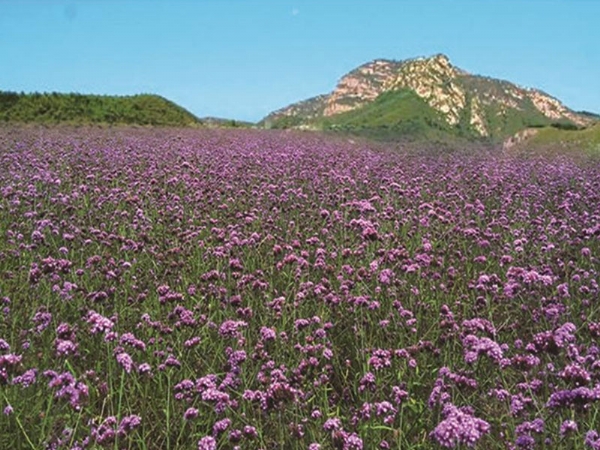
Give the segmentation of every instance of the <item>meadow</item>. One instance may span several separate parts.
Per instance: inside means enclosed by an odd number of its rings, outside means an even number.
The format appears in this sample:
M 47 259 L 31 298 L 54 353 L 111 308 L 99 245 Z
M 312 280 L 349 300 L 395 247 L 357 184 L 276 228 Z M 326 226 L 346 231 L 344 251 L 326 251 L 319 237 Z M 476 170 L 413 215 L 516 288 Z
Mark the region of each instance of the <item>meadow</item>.
M 522 157 L 491 151 L 437 155 L 372 148 L 364 143 L 306 133 L 208 130 L 3 127 L 0 138 L 0 449 L 299 449 L 318 450 L 483 448 L 488 449 L 600 449 L 600 310 L 598 278 L 600 251 L 600 163 L 555 155 Z

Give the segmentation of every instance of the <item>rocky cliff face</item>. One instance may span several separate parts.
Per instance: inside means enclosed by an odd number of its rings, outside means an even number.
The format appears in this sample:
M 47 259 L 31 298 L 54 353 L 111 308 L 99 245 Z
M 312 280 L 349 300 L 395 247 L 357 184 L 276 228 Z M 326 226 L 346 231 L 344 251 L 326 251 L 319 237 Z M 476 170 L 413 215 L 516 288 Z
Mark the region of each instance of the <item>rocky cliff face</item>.
M 551 119 L 558 120 L 566 118 L 578 125 L 583 126 L 588 125 L 590 122 L 589 118 L 575 113 L 567 108 L 558 100 L 538 90 L 530 89 L 526 91 L 528 97 L 539 111 L 547 117 Z
M 357 108 L 375 99 L 386 90 L 386 86 L 390 79 L 392 79 L 402 64 L 397 62 L 385 60 L 375 60 L 356 69 L 345 76 L 340 80 L 335 89 L 326 100 L 326 106 L 324 110 L 324 116 L 330 116 L 349 111 Z
M 321 118 L 333 117 L 362 107 L 372 102 L 385 92 L 400 90 L 411 90 L 442 116 L 449 125 L 468 127 L 473 134 L 481 136 L 501 135 L 503 124 L 509 122 L 511 116 L 519 116 L 521 121 L 531 120 L 537 124 L 556 121 L 567 121 L 582 127 L 592 123 L 590 118 L 573 112 L 556 99 L 538 90 L 523 88 L 508 82 L 470 74 L 452 65 L 447 56 L 439 54 L 428 58 L 419 58 L 402 61 L 376 60 L 363 65 L 342 77 L 333 92 L 278 110 L 266 118 L 271 124 L 285 117 L 304 123 Z
M 444 55 L 437 55 L 429 58 L 410 60 L 403 64 L 398 72 L 386 85 L 386 90 L 390 90 L 402 88 L 412 90 L 423 99 L 432 107 L 444 115 L 451 126 L 459 123 L 461 111 L 467 106 L 467 97 L 463 88 L 456 83 L 456 78 L 464 73 L 452 66 L 448 58 Z

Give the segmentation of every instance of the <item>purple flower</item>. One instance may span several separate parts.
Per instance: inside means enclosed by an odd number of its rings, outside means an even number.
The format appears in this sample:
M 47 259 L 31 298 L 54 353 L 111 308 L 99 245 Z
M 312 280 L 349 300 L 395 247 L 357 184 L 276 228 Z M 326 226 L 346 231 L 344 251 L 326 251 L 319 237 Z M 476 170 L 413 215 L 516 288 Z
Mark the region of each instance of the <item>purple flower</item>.
M 586 446 L 590 447 L 594 450 L 600 450 L 600 436 L 596 430 L 591 430 L 586 433 L 585 441 L 584 441 Z
M 373 352 L 373 356 L 369 359 L 368 364 L 374 368 L 375 370 L 379 370 L 391 366 L 391 351 L 381 349 L 377 349 Z
M 234 429 L 230 431 L 229 436 L 229 441 L 233 443 L 236 443 L 241 441 L 243 437 L 242 431 L 238 429 Z
M 192 348 L 196 346 L 201 342 L 201 338 L 197 336 L 187 340 L 184 342 L 184 346 L 187 348 Z
M 138 373 L 142 375 L 145 374 L 151 374 L 152 370 L 150 364 L 146 363 L 143 363 L 138 366 Z
M 219 334 L 224 337 L 239 337 L 239 328 L 247 327 L 247 323 L 244 321 L 239 321 L 227 320 L 223 322 L 219 328 Z
M 56 348 L 56 352 L 57 356 L 65 356 L 77 354 L 78 348 L 78 344 L 70 340 L 57 339 L 55 344 Z
M 4 339 L 0 339 L 0 351 L 8 351 L 10 350 L 10 346 Z
M 128 345 L 139 350 L 144 351 L 146 350 L 146 344 L 142 341 L 136 338 L 133 334 L 134 333 L 124 333 L 120 338 L 119 343 L 122 345 Z
M 471 334 L 463 338 L 463 345 L 465 348 L 464 360 L 469 364 L 476 362 L 479 356 L 483 354 L 489 357 L 494 361 L 498 363 L 503 359 L 503 352 L 502 348 L 499 344 L 487 337 L 478 338 L 477 336 Z
M 367 372 L 361 379 L 360 381 L 359 388 L 359 392 L 363 392 L 363 391 L 368 389 L 369 390 L 374 391 L 376 386 L 376 379 L 375 375 L 371 372 Z
M 380 272 L 379 277 L 379 282 L 384 285 L 390 285 L 392 281 L 394 274 L 394 272 L 390 269 L 385 269 Z
M 97 427 L 93 426 L 91 434 L 97 444 L 104 445 L 113 442 L 116 436 L 115 427 L 117 423 L 117 419 L 113 416 L 109 416 Z
M 591 381 L 591 377 L 590 373 L 578 364 L 574 363 L 566 366 L 559 376 L 565 380 L 571 382 L 577 386 L 586 385 Z
M 277 335 L 275 330 L 271 328 L 266 327 L 262 326 L 260 330 L 260 335 L 262 340 L 265 341 L 271 341 L 276 339 Z
M 557 346 L 561 348 L 566 346 L 567 343 L 571 343 L 575 341 L 575 337 L 573 333 L 576 331 L 576 327 L 573 323 L 567 322 L 560 327 L 554 331 L 554 340 Z
M 0 381 L 2 378 L 6 378 L 6 372 L 7 368 L 14 367 L 18 366 L 22 359 L 22 355 L 12 354 L 8 354 L 4 355 L 0 355 Z
M 91 325 L 90 333 L 94 334 L 101 333 L 106 333 L 112 330 L 114 326 L 114 322 L 111 320 L 92 310 L 88 312 L 86 318 L 86 322 Z
M 363 442 L 361 438 L 355 433 L 350 433 L 352 434 L 347 435 L 344 440 L 343 450 L 362 450 L 363 448 Z
M 6 406 L 3 411 L 3 414 L 7 416 L 12 414 L 14 411 L 13 407 L 10 404 Z
M 76 380 L 71 373 L 67 372 L 60 374 L 50 370 L 43 372 L 44 376 L 50 379 L 48 387 L 56 389 L 55 396 L 57 398 L 66 398 L 72 407 L 77 411 L 81 409 L 83 400 L 89 396 L 89 390 L 86 384 Z
M 528 434 L 524 434 L 517 437 L 516 441 L 515 439 L 515 444 L 518 448 L 526 450 L 533 450 L 535 447 L 535 440 L 532 436 Z
M 137 415 L 131 415 L 123 418 L 120 423 L 117 432 L 119 436 L 124 436 L 134 429 L 138 427 L 141 423 L 141 417 Z
M 445 404 L 443 412 L 444 420 L 437 425 L 431 435 L 440 445 L 448 448 L 452 448 L 464 444 L 472 448 L 482 436 L 490 431 L 490 425 L 485 421 L 475 417 L 471 414 L 462 410 L 451 404 Z
M 231 424 L 231 420 L 228 418 L 226 418 L 216 422 L 213 426 L 213 433 L 214 435 L 218 435 L 226 431 Z
M 12 385 L 20 384 L 24 388 L 28 387 L 36 382 L 37 369 L 30 369 L 21 375 L 16 377 L 12 381 Z
M 557 291 L 560 297 L 565 298 L 570 298 L 568 285 L 567 283 L 563 283 L 557 286 Z
M 591 403 L 600 399 L 600 386 L 596 386 L 593 390 L 586 387 L 579 387 L 572 390 L 561 390 L 556 392 L 551 395 L 547 403 L 547 407 L 552 408 L 569 407 L 573 406 L 584 407 Z
M 515 444 L 518 448 L 528 450 L 534 450 L 536 442 L 534 436 L 533 438 L 532 433 L 540 434 L 544 431 L 545 423 L 541 418 L 537 418 L 530 422 L 524 422 L 518 425 L 515 430 L 517 437 Z
M 256 428 L 252 426 L 246 425 L 248 426 L 244 426 L 243 431 L 243 433 L 247 438 L 252 439 L 256 438 L 258 435 Z
M 393 386 L 392 389 L 393 397 L 396 404 L 397 405 L 401 405 L 409 396 L 408 392 L 402 389 L 398 386 Z
M 32 322 L 36 325 L 33 330 L 37 334 L 41 334 L 50 324 L 52 320 L 52 314 L 46 311 L 39 311 L 33 316 Z
M 294 325 L 296 331 L 299 331 L 309 326 L 310 326 L 311 322 L 309 320 L 302 318 L 295 320 Z
M 165 361 L 165 366 L 169 367 L 173 367 L 180 368 L 181 366 L 181 364 L 173 355 L 169 354 Z
M 327 420 L 326 421 L 323 426 L 323 429 L 327 431 L 332 431 L 341 429 L 342 426 L 341 421 L 339 418 L 334 417 Z
M 232 351 L 230 355 L 229 356 L 228 361 L 232 368 L 233 367 L 239 367 L 239 365 L 247 359 L 247 355 L 245 351 L 243 350 L 239 350 L 237 351 Z
M 191 407 L 185 411 L 183 418 L 187 421 L 195 419 L 199 414 L 199 410 L 195 408 Z
M 515 430 L 516 434 L 528 434 L 533 432 L 539 434 L 543 432 L 545 428 L 544 420 L 540 418 L 537 418 L 532 421 L 528 422 L 524 422 L 518 425 Z
M 566 420 L 561 424 L 560 431 L 560 436 L 564 436 L 572 432 L 576 432 L 578 429 L 578 423 L 572 420 Z
M 132 371 L 134 364 L 132 359 L 130 355 L 124 352 L 123 352 L 116 354 L 116 359 L 118 363 L 122 366 L 126 373 L 130 373 Z
M 365 420 L 367 420 L 371 418 L 371 411 L 373 407 L 372 403 L 365 402 L 360 409 L 360 416 Z
M 532 403 L 532 399 L 523 395 L 522 393 L 520 393 L 511 396 L 510 401 L 510 411 L 513 416 L 518 416 L 528 405 Z
M 204 437 L 198 441 L 198 450 L 217 450 L 217 443 L 214 437 L 210 436 L 206 436 Z
M 397 411 L 391 403 L 387 401 L 385 401 L 381 402 L 375 403 L 376 413 L 377 416 L 379 416 L 387 414 L 395 414 Z

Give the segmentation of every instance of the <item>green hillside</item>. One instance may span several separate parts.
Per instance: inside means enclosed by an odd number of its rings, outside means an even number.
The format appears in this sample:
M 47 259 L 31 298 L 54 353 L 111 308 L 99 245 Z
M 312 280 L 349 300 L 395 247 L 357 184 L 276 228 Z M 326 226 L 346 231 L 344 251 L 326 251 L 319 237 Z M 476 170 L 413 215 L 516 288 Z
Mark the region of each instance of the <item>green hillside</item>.
M 600 122 L 593 126 L 582 130 L 570 130 L 553 127 L 548 127 L 540 129 L 533 137 L 526 141 L 525 145 L 530 148 L 541 147 L 559 147 L 562 149 L 577 151 L 581 151 L 589 154 L 600 155 Z
M 55 124 L 59 123 L 80 124 L 113 124 L 171 126 L 187 126 L 199 124 L 199 119 L 183 108 L 172 102 L 159 96 L 146 94 L 127 96 L 115 96 L 51 93 L 40 93 L 26 94 L 0 91 L 0 122 Z
M 354 110 L 322 119 L 318 123 L 318 127 L 327 130 L 347 131 L 370 136 L 379 136 L 383 138 L 391 138 L 398 136 L 417 138 L 433 138 L 448 134 L 453 135 L 461 134 L 457 130 L 447 125 L 443 117 L 411 90 L 397 90 L 383 93 L 374 101 Z
M 519 131 L 528 128 L 549 126 L 555 123 L 567 126 L 573 123 L 565 119 L 552 120 L 540 112 L 535 106 L 531 99 L 525 96 L 517 100 L 509 94 L 514 86 L 509 82 L 486 77 L 468 74 L 457 77 L 457 84 L 461 86 L 467 94 L 467 104 L 472 106 L 473 98 L 484 93 L 488 99 L 494 99 L 494 101 L 489 101 L 482 105 L 481 116 L 492 140 L 500 140 L 513 135 Z M 464 129 L 474 132 L 469 125 L 472 115 L 472 108 L 465 108 L 460 126 Z M 516 106 L 507 107 L 511 103 Z

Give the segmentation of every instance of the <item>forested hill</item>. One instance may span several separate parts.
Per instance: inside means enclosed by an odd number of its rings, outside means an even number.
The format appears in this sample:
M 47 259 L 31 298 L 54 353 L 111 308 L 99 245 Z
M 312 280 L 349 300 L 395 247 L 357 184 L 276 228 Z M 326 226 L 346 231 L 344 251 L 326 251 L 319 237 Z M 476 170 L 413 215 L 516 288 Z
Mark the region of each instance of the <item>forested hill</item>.
M 55 123 L 84 124 L 113 124 L 171 126 L 188 126 L 200 124 L 200 120 L 182 107 L 160 96 L 145 94 L 129 96 L 116 96 L 52 93 L 35 93 L 29 94 L 0 91 L 0 122 L 57 124 Z

